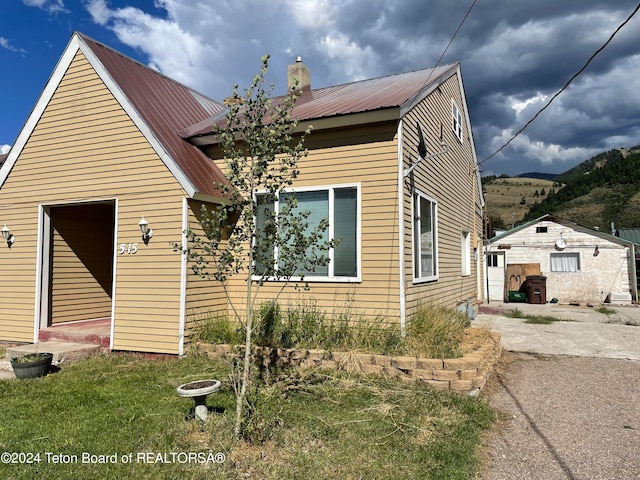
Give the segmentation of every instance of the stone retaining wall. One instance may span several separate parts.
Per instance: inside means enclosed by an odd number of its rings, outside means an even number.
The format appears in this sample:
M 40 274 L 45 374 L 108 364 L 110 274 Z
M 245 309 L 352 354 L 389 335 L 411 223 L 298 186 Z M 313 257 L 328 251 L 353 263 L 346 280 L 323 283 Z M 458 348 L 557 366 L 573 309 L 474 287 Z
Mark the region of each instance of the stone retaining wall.
M 476 396 L 484 386 L 502 352 L 499 333 L 491 332 L 487 342 L 460 358 L 448 359 L 433 359 L 404 356 L 389 356 L 356 352 L 333 352 L 325 350 L 313 349 L 306 350 L 263 347 L 253 347 L 254 358 L 258 365 L 281 367 L 289 366 L 310 367 L 319 367 L 329 369 L 340 369 L 352 372 L 392 376 L 408 382 L 420 382 L 425 383 L 439 390 L 450 390 Z M 244 347 L 221 344 L 212 344 L 198 343 L 196 346 L 198 353 L 206 355 L 210 358 L 223 359 L 238 358 Z

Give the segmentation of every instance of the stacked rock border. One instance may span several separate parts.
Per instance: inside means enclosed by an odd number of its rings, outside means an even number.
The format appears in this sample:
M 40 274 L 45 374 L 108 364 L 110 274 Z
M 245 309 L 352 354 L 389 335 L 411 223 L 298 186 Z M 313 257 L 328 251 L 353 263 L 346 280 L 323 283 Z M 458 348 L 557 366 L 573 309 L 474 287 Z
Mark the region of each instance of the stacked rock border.
M 317 349 L 287 349 L 255 346 L 253 350 L 254 360 L 259 366 L 279 368 L 294 366 L 302 368 L 313 367 L 344 370 L 353 373 L 371 374 L 395 377 L 408 382 L 419 382 L 424 383 L 438 390 L 448 390 L 471 395 L 478 395 L 483 388 L 502 352 L 502 348 L 499 334 L 490 331 L 487 341 L 462 357 L 449 359 L 436 359 L 405 356 L 390 356 L 357 352 L 340 352 Z M 243 347 L 234 345 L 198 343 L 196 347 L 198 353 L 213 359 L 232 359 L 238 357 Z

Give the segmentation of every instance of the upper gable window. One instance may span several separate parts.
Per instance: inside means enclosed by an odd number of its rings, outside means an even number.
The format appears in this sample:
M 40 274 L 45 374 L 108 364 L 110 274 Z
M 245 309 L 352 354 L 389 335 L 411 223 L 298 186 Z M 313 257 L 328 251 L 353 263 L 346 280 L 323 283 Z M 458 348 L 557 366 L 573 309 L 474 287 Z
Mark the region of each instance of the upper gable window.
M 462 116 L 460 111 L 457 105 L 452 98 L 452 130 L 460 142 L 463 142 L 462 125 Z

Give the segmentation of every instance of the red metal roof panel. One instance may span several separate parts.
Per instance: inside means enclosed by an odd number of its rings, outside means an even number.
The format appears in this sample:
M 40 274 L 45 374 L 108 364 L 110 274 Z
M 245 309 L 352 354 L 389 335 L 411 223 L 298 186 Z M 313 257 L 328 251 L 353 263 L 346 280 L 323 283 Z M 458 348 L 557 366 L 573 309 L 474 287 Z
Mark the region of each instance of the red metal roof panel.
M 304 93 L 300 96 L 292 113 L 294 118 L 304 121 L 378 110 L 388 108 L 401 107 L 418 94 L 440 79 L 442 75 L 458 65 L 456 63 L 442 66 L 392 75 L 313 90 Z M 213 122 L 213 118 L 209 121 L 202 121 L 186 129 L 181 133 L 186 137 L 193 137 L 211 134 Z
M 195 188 L 197 193 L 220 198 L 222 193 L 214 186 L 214 182 L 228 183 L 223 174 L 213 161 L 197 148 L 180 137 L 177 132 L 188 126 L 211 117 L 225 108 L 222 104 L 199 93 L 139 63 L 108 47 L 81 34 L 82 39 L 95 55 L 149 128 L 184 175 Z

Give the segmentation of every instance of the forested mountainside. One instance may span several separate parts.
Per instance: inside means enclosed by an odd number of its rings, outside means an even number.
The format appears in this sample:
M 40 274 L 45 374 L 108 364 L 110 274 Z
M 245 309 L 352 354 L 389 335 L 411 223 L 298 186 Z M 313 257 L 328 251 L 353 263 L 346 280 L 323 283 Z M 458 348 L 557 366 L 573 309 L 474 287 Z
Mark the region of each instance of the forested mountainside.
M 497 177 L 493 176 L 483 178 L 483 187 L 485 194 L 487 215 L 494 228 L 508 228 L 550 213 L 586 226 L 595 227 L 609 233 L 611 222 L 618 228 L 629 228 L 640 227 L 640 145 L 628 149 L 614 149 L 594 156 L 571 169 L 546 181 L 539 179 L 543 176 L 537 173 L 536 178 L 512 178 L 504 175 Z

